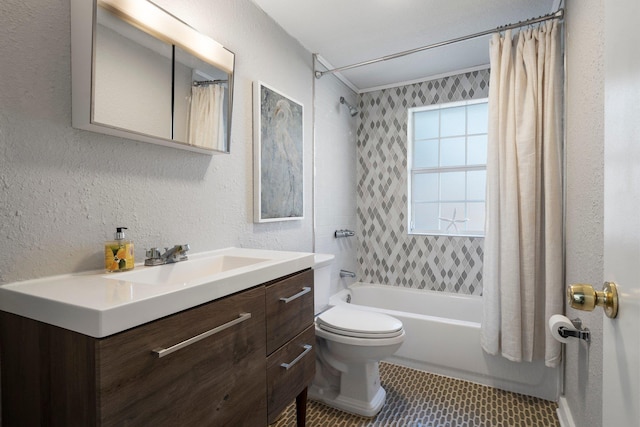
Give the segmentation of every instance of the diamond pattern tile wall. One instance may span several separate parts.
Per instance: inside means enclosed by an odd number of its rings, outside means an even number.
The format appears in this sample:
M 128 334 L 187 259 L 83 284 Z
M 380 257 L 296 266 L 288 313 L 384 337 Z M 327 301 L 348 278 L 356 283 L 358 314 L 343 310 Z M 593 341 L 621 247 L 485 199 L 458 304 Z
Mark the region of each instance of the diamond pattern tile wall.
M 365 282 L 477 295 L 482 295 L 482 272 L 483 238 L 407 235 L 407 109 L 412 107 L 488 97 L 489 70 L 481 70 L 410 85 L 371 92 L 362 95 L 359 104 L 361 112 L 357 135 L 357 221 L 359 280 Z

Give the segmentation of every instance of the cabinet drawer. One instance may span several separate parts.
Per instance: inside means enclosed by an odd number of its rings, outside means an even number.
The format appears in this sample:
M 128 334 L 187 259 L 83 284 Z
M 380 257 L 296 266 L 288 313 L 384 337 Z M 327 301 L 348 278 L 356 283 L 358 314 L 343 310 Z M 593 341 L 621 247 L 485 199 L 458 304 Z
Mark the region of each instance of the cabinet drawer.
M 313 324 L 280 349 L 267 358 L 267 385 L 268 407 L 268 423 L 273 423 L 276 418 L 299 393 L 312 381 L 315 374 L 315 330 Z
M 267 354 L 270 354 L 291 339 L 300 333 L 313 322 L 313 305 L 314 301 L 313 284 L 313 270 L 306 271 L 267 286 L 266 293 L 267 337 Z
M 264 286 L 211 302 L 98 341 L 97 349 L 98 369 L 98 407 L 103 426 L 151 426 L 228 425 L 263 425 L 266 413 L 265 379 Z M 186 345 L 161 357 L 153 351 L 162 348 L 168 349 L 186 341 Z M 187 341 L 208 331 L 212 334 L 194 342 Z

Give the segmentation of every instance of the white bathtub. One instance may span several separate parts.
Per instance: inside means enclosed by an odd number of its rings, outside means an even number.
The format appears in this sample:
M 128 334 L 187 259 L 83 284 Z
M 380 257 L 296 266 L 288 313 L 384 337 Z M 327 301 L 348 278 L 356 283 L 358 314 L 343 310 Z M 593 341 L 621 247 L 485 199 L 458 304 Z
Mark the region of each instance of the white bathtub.
M 506 390 L 555 401 L 559 394 L 560 368 L 546 368 L 543 361 L 531 363 L 515 363 L 501 357 L 488 355 L 480 347 L 480 325 L 482 314 L 482 297 L 421 290 L 391 286 L 356 283 L 332 296 L 329 305 L 349 304 L 353 308 L 382 312 L 402 320 L 406 333 L 405 342 L 394 356 L 386 360 L 393 363 L 491 386 Z

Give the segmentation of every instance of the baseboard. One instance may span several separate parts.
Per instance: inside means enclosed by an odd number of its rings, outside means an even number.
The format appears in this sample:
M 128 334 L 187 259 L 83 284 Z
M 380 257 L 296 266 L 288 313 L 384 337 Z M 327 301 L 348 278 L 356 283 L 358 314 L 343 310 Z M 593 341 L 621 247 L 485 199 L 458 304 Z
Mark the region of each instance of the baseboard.
M 558 406 L 557 413 L 560 423 L 561 427 L 576 427 L 572 414 L 567 401 L 564 396 L 560 396 L 558 402 Z

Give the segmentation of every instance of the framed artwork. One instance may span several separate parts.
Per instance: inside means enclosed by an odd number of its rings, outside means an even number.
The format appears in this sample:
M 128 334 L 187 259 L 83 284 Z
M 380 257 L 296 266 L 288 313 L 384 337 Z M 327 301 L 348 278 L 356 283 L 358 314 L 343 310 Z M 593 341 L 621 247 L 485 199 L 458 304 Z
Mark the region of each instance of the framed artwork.
M 303 219 L 303 208 L 304 204 L 303 189 L 303 105 L 278 91 L 257 80 L 254 85 L 254 221 L 259 223 Z

